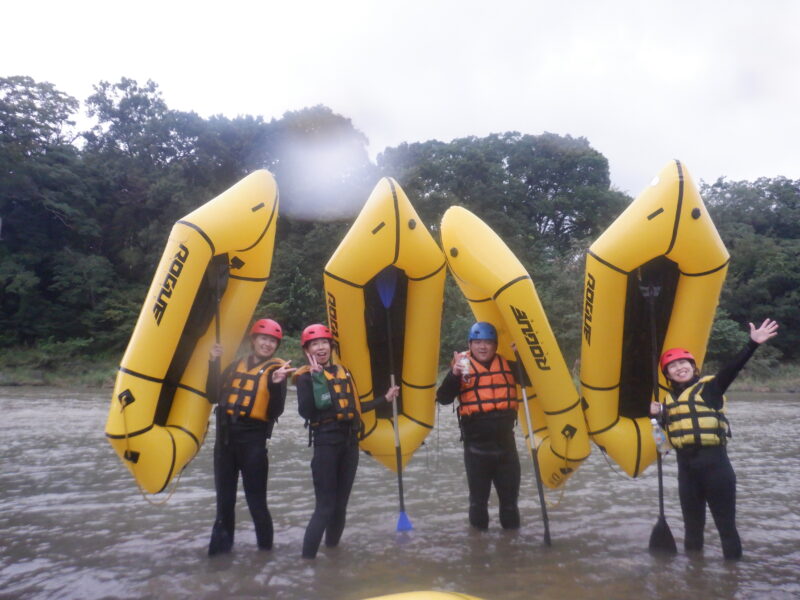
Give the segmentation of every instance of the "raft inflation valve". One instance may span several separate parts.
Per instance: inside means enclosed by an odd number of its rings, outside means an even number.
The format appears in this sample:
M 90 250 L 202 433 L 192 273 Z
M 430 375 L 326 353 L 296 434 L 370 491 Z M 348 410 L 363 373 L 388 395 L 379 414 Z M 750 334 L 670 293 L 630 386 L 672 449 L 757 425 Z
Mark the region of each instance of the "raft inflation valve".
M 457 248 L 454 247 L 450 249 L 450 255 L 453 257 L 457 257 L 458 253 L 458 252 Z
M 410 219 L 408 223 L 408 225 L 409 229 L 414 230 L 417 224 L 415 220 L 414 219 Z
M 691 215 L 693 219 L 699 219 L 701 215 L 701 213 L 700 209 L 696 207 L 692 210 Z

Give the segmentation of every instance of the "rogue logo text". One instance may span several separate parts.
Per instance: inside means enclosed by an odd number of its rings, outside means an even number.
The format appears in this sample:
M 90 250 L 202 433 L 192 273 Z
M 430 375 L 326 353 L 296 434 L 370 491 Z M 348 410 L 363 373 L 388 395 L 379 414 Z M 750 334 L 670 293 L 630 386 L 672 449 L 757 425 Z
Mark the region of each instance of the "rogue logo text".
M 547 363 L 547 358 L 535 333 L 529 319 L 524 311 L 510 305 L 510 308 L 517 322 L 521 326 L 520 330 L 524 337 L 538 368 L 543 371 L 550 370 L 550 367 Z
M 157 324 L 159 326 L 167 307 L 168 299 L 170 298 L 189 254 L 188 248 L 180 243 L 178 252 L 174 256 L 163 282 L 152 310 Z
M 330 328 L 334 338 L 338 340 L 338 327 L 336 305 L 336 301 L 334 296 L 329 291 L 327 294 L 327 306 L 329 322 Z
M 595 279 L 591 273 L 587 273 L 584 307 L 584 312 L 583 333 L 587 343 L 589 346 L 591 343 L 591 327 L 595 286 Z

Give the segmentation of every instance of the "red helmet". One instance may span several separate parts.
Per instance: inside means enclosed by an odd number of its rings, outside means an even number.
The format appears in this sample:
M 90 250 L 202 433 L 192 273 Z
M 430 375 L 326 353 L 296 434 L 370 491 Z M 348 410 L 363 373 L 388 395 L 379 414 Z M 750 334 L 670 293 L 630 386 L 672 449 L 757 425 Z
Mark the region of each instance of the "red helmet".
M 333 340 L 333 336 L 329 328 L 322 324 L 313 324 L 306 327 L 301 334 L 301 346 L 304 346 L 311 341 L 318 339 L 326 339 Z
M 688 350 L 681 348 L 672 348 L 663 353 L 660 360 L 660 367 L 663 373 L 666 375 L 666 368 L 670 362 L 682 359 L 689 360 L 696 365 L 696 361 L 694 357 Z
M 260 319 L 254 323 L 250 331 L 250 336 L 254 336 L 260 334 L 272 336 L 279 340 L 281 340 L 283 336 L 281 326 L 275 321 L 271 319 Z

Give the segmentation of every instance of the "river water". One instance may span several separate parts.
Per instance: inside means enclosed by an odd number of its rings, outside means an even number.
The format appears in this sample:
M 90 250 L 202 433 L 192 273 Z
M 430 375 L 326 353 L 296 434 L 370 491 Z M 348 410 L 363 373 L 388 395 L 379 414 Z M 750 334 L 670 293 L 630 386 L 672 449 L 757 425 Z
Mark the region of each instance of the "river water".
M 738 521 L 745 553 L 741 562 L 723 562 L 717 534 L 709 516 L 705 554 L 688 558 L 682 551 L 683 532 L 677 495 L 675 457 L 665 458 L 666 517 L 680 549 L 677 557 L 652 556 L 646 548 L 658 511 L 656 467 L 634 481 L 610 466 L 597 448 L 561 492 L 547 491 L 553 546 L 544 547 L 542 522 L 531 464 L 523 450 L 522 529 L 514 533 L 499 529 L 494 495 L 489 532 L 471 532 L 466 520 L 466 485 L 455 417 L 449 408 L 439 411 L 439 424 L 405 471 L 406 511 L 415 529 L 406 535 L 395 532 L 398 513 L 396 476 L 363 454 L 341 545 L 336 549 L 322 548 L 315 562 L 299 558 L 304 530 L 314 504 L 309 465 L 311 452 L 292 394 L 287 400 L 287 413 L 276 427 L 270 450 L 269 502 L 275 525 L 275 548 L 269 552 L 257 552 L 253 528 L 240 490 L 236 543 L 230 555 L 208 559 L 206 552 L 214 511 L 212 460 L 213 430 L 197 458 L 187 467 L 172 498 L 158 507 L 147 502 L 102 435 L 111 392 L 14 387 L 0 389 L 0 598 L 250 598 L 355 600 L 404 590 L 456 590 L 490 600 L 571 599 L 799 598 L 800 586 L 800 396 L 770 394 L 755 398 L 732 395 L 729 411 L 735 434 L 729 450 L 738 478 Z

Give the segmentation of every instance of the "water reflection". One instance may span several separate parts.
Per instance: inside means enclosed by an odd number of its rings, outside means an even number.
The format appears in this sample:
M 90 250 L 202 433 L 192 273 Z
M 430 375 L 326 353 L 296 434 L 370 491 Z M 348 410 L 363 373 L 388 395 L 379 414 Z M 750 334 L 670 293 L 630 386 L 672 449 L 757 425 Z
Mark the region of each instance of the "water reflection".
M 597 449 L 567 485 L 565 493 L 548 492 L 553 547 L 544 547 L 537 495 L 530 465 L 525 461 L 521 507 L 524 527 L 517 533 L 499 529 L 494 498 L 489 532 L 477 533 L 467 527 L 465 480 L 454 415 L 443 409 L 440 429 L 433 432 L 405 472 L 406 510 L 415 527 L 408 535 L 395 532 L 398 506 L 395 476 L 363 454 L 341 547 L 322 548 L 316 562 L 300 559 L 303 532 L 313 507 L 307 438 L 292 397 L 270 448 L 270 505 L 275 523 L 275 548 L 270 552 L 257 552 L 253 529 L 243 498 L 239 502 L 235 552 L 209 561 L 205 553 L 215 509 L 210 442 L 182 475 L 177 492 L 167 504 L 155 507 L 144 500 L 102 435 L 109 394 L 39 388 L 0 388 L 0 428 L 0 588 L 2 597 L 84 598 L 199 598 L 267 596 L 287 600 L 318 598 L 351 600 L 419 588 L 456 590 L 489 599 L 568 598 L 793 598 L 800 596 L 800 519 L 796 500 L 800 492 L 800 440 L 800 403 L 796 397 L 732 398 L 730 411 L 734 434 L 730 454 L 739 479 L 739 525 L 746 557 L 739 563 L 723 562 L 716 532 L 709 518 L 705 556 L 663 558 L 647 552 L 648 537 L 658 514 L 655 468 L 633 481 L 611 467 Z M 683 537 L 673 458 L 665 460 L 666 516 L 680 548 Z

